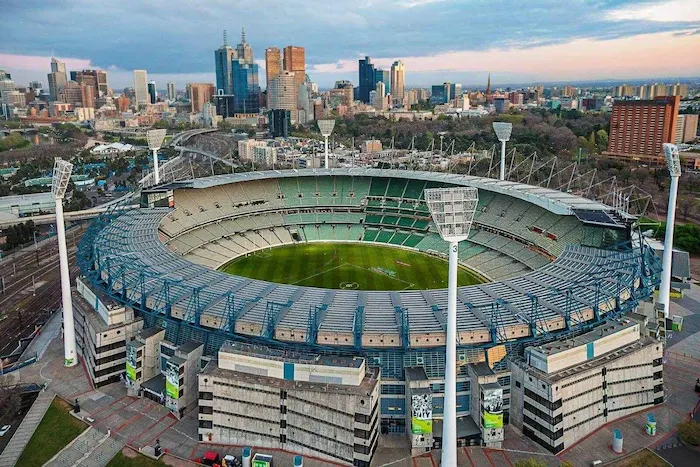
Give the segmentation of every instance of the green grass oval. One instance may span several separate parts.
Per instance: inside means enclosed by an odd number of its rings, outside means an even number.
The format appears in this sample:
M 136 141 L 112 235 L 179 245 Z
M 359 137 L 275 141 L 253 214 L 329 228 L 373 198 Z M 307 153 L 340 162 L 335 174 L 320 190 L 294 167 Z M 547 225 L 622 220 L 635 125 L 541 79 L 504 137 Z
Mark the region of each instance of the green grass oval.
M 405 249 L 372 244 L 332 243 L 305 243 L 303 244 L 287 245 L 263 250 L 237 258 L 222 266 L 220 270 L 230 274 L 278 283 L 333 289 L 372 290 L 418 290 L 447 288 L 448 265 L 446 261 L 430 255 Z M 458 270 L 458 284 L 463 286 L 487 282 L 477 273 L 461 266 Z

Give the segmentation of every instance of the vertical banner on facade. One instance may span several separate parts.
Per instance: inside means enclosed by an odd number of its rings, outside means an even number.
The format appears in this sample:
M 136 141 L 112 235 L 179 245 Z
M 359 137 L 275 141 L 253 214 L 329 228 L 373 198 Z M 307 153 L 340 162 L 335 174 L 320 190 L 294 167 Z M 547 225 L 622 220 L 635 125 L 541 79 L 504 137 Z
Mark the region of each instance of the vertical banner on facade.
M 428 393 L 428 394 L 411 395 L 412 424 L 411 429 L 413 434 L 432 434 L 432 394 Z
M 483 392 L 483 411 L 484 428 L 503 428 L 503 388 L 497 389 L 485 389 Z
M 137 351 L 136 347 L 127 344 L 126 349 L 126 376 L 129 381 L 136 381 L 136 367 Z
M 166 376 L 166 396 L 176 401 L 179 397 L 179 370 L 177 366 L 172 364 L 168 363 L 166 369 L 167 367 Z

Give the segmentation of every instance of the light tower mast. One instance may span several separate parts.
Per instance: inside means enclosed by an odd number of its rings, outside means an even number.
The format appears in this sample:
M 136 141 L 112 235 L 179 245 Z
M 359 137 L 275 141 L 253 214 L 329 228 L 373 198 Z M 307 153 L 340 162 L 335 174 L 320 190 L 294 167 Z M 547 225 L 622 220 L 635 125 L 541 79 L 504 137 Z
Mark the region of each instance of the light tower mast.
M 658 303 L 663 305 L 664 318 L 668 318 L 670 313 L 670 295 L 673 249 L 673 242 L 675 222 L 676 200 L 681 168 L 679 153 L 676 145 L 664 142 L 663 146 L 670 177 L 670 183 L 664 249 L 662 261 L 662 279 L 659 288 L 659 292 Z
M 456 365 L 457 325 L 456 321 L 458 256 L 458 243 L 468 238 L 469 233 L 478 201 L 478 193 L 476 188 L 470 187 L 425 189 L 425 199 L 434 222 L 442 238 L 449 243 L 448 309 L 447 314 L 444 406 L 441 466 L 457 466 L 457 454 L 456 397 Z
M 68 187 L 73 166 L 70 162 L 56 158 L 53 171 L 52 182 L 52 194 L 55 200 L 56 223 L 59 257 L 60 276 L 62 296 L 62 309 L 64 340 L 64 364 L 67 368 L 77 365 L 76 344 L 68 260 L 63 211 L 63 200 Z

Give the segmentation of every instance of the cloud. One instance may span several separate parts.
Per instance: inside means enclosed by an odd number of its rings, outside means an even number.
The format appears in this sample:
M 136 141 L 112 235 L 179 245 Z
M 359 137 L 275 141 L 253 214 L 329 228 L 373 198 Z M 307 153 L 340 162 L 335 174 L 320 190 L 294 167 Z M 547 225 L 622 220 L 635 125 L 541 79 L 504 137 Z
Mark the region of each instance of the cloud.
M 315 74 L 310 77 L 322 83 L 323 77 L 351 73 L 343 77 L 356 81 L 357 59 L 366 54 L 383 67 L 400 57 L 414 57 L 410 64 L 421 68 L 429 62 L 439 67 L 434 70 L 451 70 L 456 67 L 443 56 L 462 53 L 467 57 L 489 57 L 479 53 L 491 50 L 517 51 L 524 56 L 543 47 L 590 41 L 625 39 L 645 34 L 699 30 L 700 22 L 696 15 L 698 0 L 671 0 L 667 2 L 644 0 L 597 0 L 442 0 L 236 0 L 209 0 L 196 5 L 187 0 L 116 0 L 96 2 L 89 0 L 3 0 L 3 38 L 0 42 L 0 55 L 46 57 L 53 53 L 62 57 L 76 57 L 96 67 L 118 70 L 148 69 L 151 74 L 172 76 L 213 73 L 215 49 L 222 44 L 222 30 L 228 29 L 229 44 L 236 45 L 243 25 L 260 64 L 266 47 L 296 45 L 306 47 L 307 67 Z M 640 20 L 631 14 L 640 11 L 655 11 L 663 5 L 675 6 L 679 1 L 689 13 L 679 19 L 675 16 L 663 16 L 664 22 L 646 12 Z M 550 58 L 568 64 L 574 76 L 577 69 L 584 74 L 587 64 L 571 62 L 565 55 Z M 18 62 L 0 60 L 0 67 L 13 67 Z M 520 69 L 520 76 L 530 76 L 533 70 Z M 623 54 L 617 62 L 628 65 Z M 68 68 L 84 68 L 82 63 Z M 46 62 L 43 73 L 50 71 Z
M 700 2 L 697 0 L 671 0 L 669 1 L 660 1 L 647 5 L 631 5 L 612 10 L 607 13 L 606 17 L 611 20 L 616 21 L 640 21 L 663 22 L 695 22 L 700 21 Z

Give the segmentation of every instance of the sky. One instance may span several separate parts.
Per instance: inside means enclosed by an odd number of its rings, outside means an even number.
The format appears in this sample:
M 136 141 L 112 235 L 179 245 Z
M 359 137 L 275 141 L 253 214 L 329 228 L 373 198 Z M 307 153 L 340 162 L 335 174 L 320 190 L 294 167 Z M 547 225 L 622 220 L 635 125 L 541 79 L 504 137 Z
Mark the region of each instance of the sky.
M 483 86 L 490 72 L 493 84 L 625 79 L 635 80 L 667 76 L 700 77 L 700 0 L 237 0 L 209 0 L 198 2 L 186 0 L 2 0 L 3 32 L 0 42 L 0 68 L 9 71 L 18 85 L 37 79 L 46 85 L 52 55 L 66 62 L 68 69 L 101 68 L 109 72 L 109 85 L 117 90 L 133 84 L 132 69 L 146 69 L 162 90 L 170 80 L 183 89 L 186 82 L 214 82 L 214 50 L 223 44 L 222 31 L 227 28 L 229 44 L 238 44 L 243 26 L 261 69 L 260 80 L 264 86 L 264 48 L 297 45 L 306 48 L 307 74 L 324 89 L 339 79 L 348 79 L 357 84 L 357 60 L 367 55 L 383 69 L 399 58 L 405 62 L 407 86 L 426 86 L 447 81 Z

